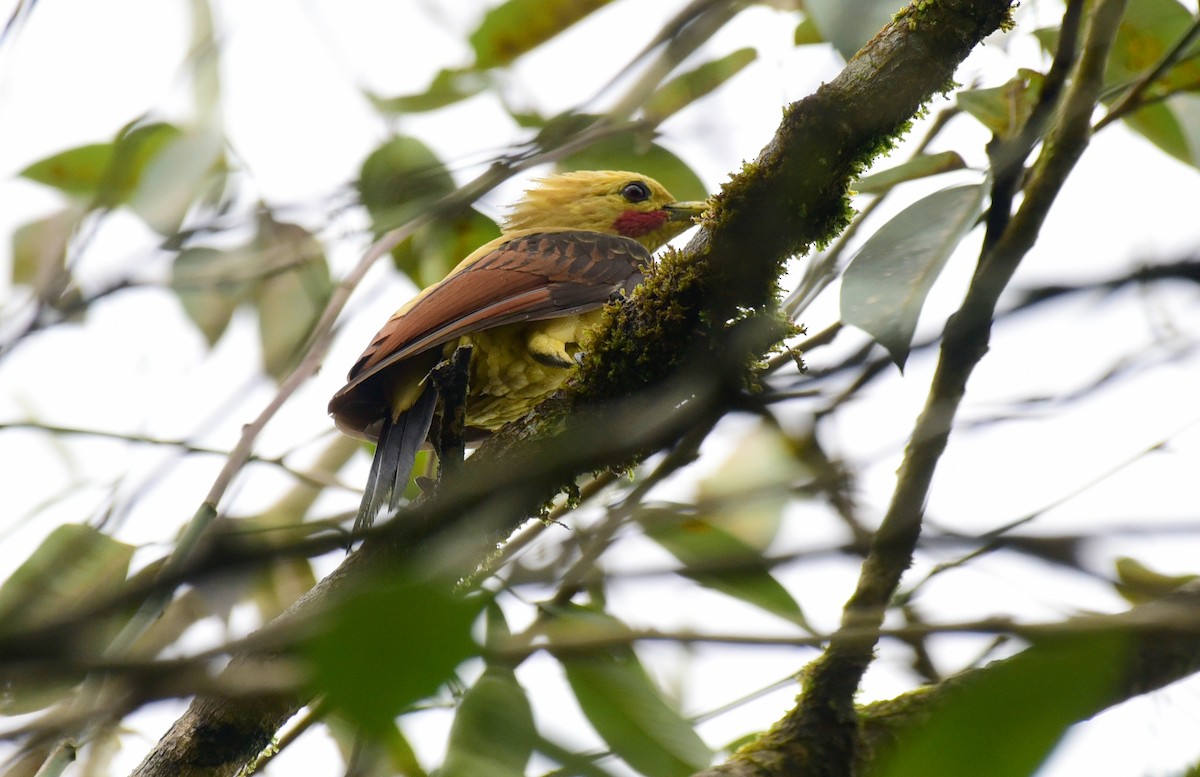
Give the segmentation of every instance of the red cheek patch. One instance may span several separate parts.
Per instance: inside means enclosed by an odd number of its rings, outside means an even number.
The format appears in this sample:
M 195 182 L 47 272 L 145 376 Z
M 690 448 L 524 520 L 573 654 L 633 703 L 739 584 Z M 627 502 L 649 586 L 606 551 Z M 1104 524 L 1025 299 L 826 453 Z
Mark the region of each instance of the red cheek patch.
M 613 223 L 614 230 L 622 236 L 636 238 L 652 232 L 659 228 L 667 220 L 668 214 L 663 210 L 645 212 L 631 209 L 623 212 Z

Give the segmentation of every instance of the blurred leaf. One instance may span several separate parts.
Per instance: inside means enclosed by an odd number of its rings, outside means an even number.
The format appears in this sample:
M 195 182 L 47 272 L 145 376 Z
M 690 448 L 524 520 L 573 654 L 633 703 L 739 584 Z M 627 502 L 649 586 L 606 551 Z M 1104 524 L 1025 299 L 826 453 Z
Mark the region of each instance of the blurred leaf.
M 860 249 L 847 268 L 841 288 L 841 315 L 844 322 L 863 329 L 888 350 L 893 361 L 903 370 L 921 310 L 931 287 L 953 251 L 974 226 L 981 210 L 985 186 L 974 184 L 939 191 L 912 204 L 877 231 Z
M 164 235 L 174 234 L 191 203 L 202 196 L 211 198 L 213 187 L 223 183 L 223 137 L 218 129 L 195 129 L 185 132 L 170 123 L 144 123 L 134 122 L 121 129 L 114 142 L 76 147 L 31 164 L 21 172 L 22 176 L 56 188 L 74 198 L 84 201 L 88 207 L 114 208 L 127 203 L 153 229 Z
M 65 524 L 55 529 L 0 587 L 0 631 L 8 633 L 33 625 L 75 609 L 88 600 L 116 592 L 125 580 L 134 547 L 115 540 L 92 527 L 82 524 Z
M 804 617 L 800 606 L 781 583 L 775 579 L 761 553 L 724 529 L 702 518 L 682 516 L 677 513 L 650 509 L 639 513 L 638 518 L 645 530 L 646 536 L 655 541 L 686 566 L 679 573 L 701 585 L 757 607 L 794 623 L 804 625 Z
M 1115 562 L 1115 568 L 1117 575 L 1116 590 L 1123 597 L 1135 605 L 1159 599 L 1173 592 L 1182 586 L 1199 578 L 1197 574 L 1166 575 L 1151 569 L 1139 561 L 1130 557 L 1118 557 Z
M 368 94 L 369 99 L 378 110 L 389 113 L 411 113 L 435 110 L 477 95 L 491 85 L 491 79 L 484 73 L 471 69 L 443 69 L 438 73 L 424 92 L 408 95 L 386 98 L 373 94 Z
M 157 155 L 147 163 L 136 187 L 129 198 L 130 208 L 160 235 L 169 236 L 175 234 L 192 204 L 206 195 L 223 181 L 224 157 L 224 137 L 218 129 L 209 127 L 188 130 L 168 141 Z
M 680 75 L 658 88 L 647 100 L 643 108 L 643 117 L 651 126 L 655 126 L 696 100 L 715 90 L 756 59 L 756 50 L 748 47 L 737 50 L 722 58 L 708 62 Z
M 703 585 L 807 628 L 800 606 L 776 577 L 763 555 L 779 533 L 792 482 L 812 473 L 800 463 L 780 432 L 762 425 L 738 440 L 718 470 L 699 484 L 697 500 L 704 510 L 690 513 L 686 509 L 650 509 L 638 515 L 648 537 L 654 540 L 686 566 L 680 574 Z
M 19 172 L 22 177 L 56 188 L 68 195 L 90 200 L 97 196 L 104 176 L 112 161 L 114 152 L 112 142 L 86 145 L 68 149 L 33 163 Z
M 586 170 L 626 170 L 638 172 L 655 179 L 662 184 L 679 200 L 701 200 L 709 195 L 700 179 L 686 164 L 670 151 L 653 143 L 641 144 L 633 135 L 624 135 L 605 139 L 559 161 L 556 168 L 561 171 Z
M 256 297 L 261 344 L 265 371 L 277 380 L 284 378 L 295 364 L 315 325 L 332 294 L 333 284 L 321 244 L 306 230 L 298 225 L 276 221 L 269 216 L 262 216 L 256 245 L 261 252 L 263 268 L 268 273 L 259 286 Z
M 166 606 L 162 613 L 139 634 L 132 646 L 131 653 L 144 656 L 154 656 L 181 638 L 184 633 L 198 622 L 215 614 L 205 597 L 197 588 L 191 588 L 178 593 Z M 135 585 L 139 582 L 151 582 L 152 576 L 146 574 L 147 567 L 137 573 L 130 585 Z M 162 568 L 162 564 L 155 564 L 152 570 L 156 572 Z
M 374 580 L 370 588 L 358 592 L 328 612 L 305 647 L 313 667 L 314 692 L 323 693 L 334 708 L 370 735 L 380 736 L 394 727 L 393 720 L 403 709 L 437 691 L 452 676 L 457 665 L 479 652 L 470 632 L 484 602 L 481 597 L 467 598 L 451 595 L 445 583 Z
M 854 187 L 859 194 L 880 194 L 889 190 L 898 184 L 965 168 L 967 164 L 958 153 L 953 150 L 930 155 L 922 155 L 894 167 L 859 178 Z
M 1193 166 L 1200 167 L 1200 95 L 1190 94 L 1177 94 L 1166 100 L 1178 121 L 1180 130 L 1183 135 L 1189 151 L 1189 158 L 1183 161 L 1189 161 Z M 1142 109 L 1139 113 L 1144 113 L 1146 109 Z
M 631 646 L 618 646 L 588 651 L 581 649 L 555 655 L 562 664 L 569 683 L 586 717 L 610 748 L 635 770 L 648 777 L 683 777 L 708 766 L 711 760 L 711 752 L 687 721 L 666 701 L 641 664 Z M 572 607 L 564 611 L 554 624 L 554 629 L 593 631 L 600 633 L 625 630 L 623 624 L 606 614 L 580 607 Z
M 407 777 L 427 777 L 427 773 L 421 766 L 414 750 L 408 739 L 398 727 L 392 727 L 385 732 L 382 743 L 387 753 L 392 772 Z
M 1032 34 L 1042 48 L 1047 54 L 1052 55 L 1055 53 L 1060 32 L 1059 27 L 1050 27 L 1034 30 Z
M 1195 166 L 1200 163 L 1195 138 L 1200 136 L 1194 123 L 1190 126 L 1192 138 L 1189 137 L 1175 109 L 1175 105 L 1180 96 L 1175 96 L 1164 102 L 1146 106 L 1126 115 L 1123 121 L 1130 128 L 1140 134 L 1164 152 L 1184 163 Z
M 82 669 L 58 669 L 49 674 L 39 668 L 17 670 L 12 666 L 0 667 L 0 684 L 5 692 L 0 695 L 0 715 L 12 716 L 26 714 L 43 710 L 62 701 L 76 689 L 86 678 L 86 671 Z M 5 777 L 14 773 L 6 770 Z M 29 772 L 33 777 L 37 777 L 36 772 Z
M 485 69 L 504 65 L 554 37 L 591 13 L 607 4 L 611 0 L 508 0 L 487 13 L 478 28 L 471 34 L 469 41 L 475 53 L 475 68 Z
M 12 284 L 32 286 L 38 299 L 43 302 L 52 303 L 70 283 L 70 276 L 66 266 L 66 252 L 71 236 L 78 225 L 81 216 L 80 207 L 68 207 L 46 217 L 26 223 L 15 230 L 12 240 Z
M 173 262 L 171 286 L 188 316 L 199 329 L 210 346 L 214 345 L 226 329 L 234 311 L 247 297 L 252 285 L 245 279 L 249 258 L 243 249 L 226 251 L 205 247 L 188 248 L 179 253 Z
M 523 777 L 537 738 L 531 706 L 524 689 L 517 680 L 513 668 L 489 664 L 478 680 L 464 695 L 458 707 L 450 732 L 446 758 L 438 777 Z
M 1039 98 L 1045 76 L 1035 71 L 1023 68 L 1018 70 L 1018 75 L 1002 86 L 992 88 L 963 90 L 956 93 L 956 100 L 959 107 L 979 121 L 995 135 L 1005 139 L 1011 138 L 1024 126 Z
M 365 741 L 361 731 L 353 723 L 335 713 L 326 716 L 322 722 L 339 750 L 344 763 L 354 762 L 353 774 L 357 777 L 390 777 L 394 774 L 404 777 L 428 777 L 418 760 L 409 741 L 399 727 L 393 726 L 377 734 L 370 741 Z
M 189 61 L 192 69 L 192 89 L 196 115 L 201 125 L 214 125 L 218 119 L 221 92 L 220 73 L 220 55 L 223 48 L 216 42 L 211 8 L 207 0 L 190 0 L 191 22 L 191 38 L 189 45 L 192 54 Z
M 1192 11 L 1175 0 L 1129 0 L 1110 53 L 1106 75 L 1106 83 L 1115 85 L 1131 83 L 1155 67 L 1189 30 L 1193 22 Z M 1147 96 L 1200 87 L 1200 61 L 1187 57 L 1200 51 L 1200 41 L 1183 52 L 1183 60 L 1172 66 L 1161 79 L 1148 88 Z
M 397 136 L 387 141 L 368 156 L 361 169 L 358 184 L 361 200 L 371 216 L 376 234 L 381 234 L 402 224 L 422 209 L 455 190 L 454 180 L 434 153 L 422 141 L 406 136 Z
M 132 123 L 121 130 L 114 142 L 114 151 L 110 166 L 105 172 L 97 198 L 97 205 L 111 208 L 128 202 L 138 187 L 148 165 L 171 144 L 183 134 L 180 129 L 168 123 L 157 122 L 148 124 Z
M 461 261 L 477 248 L 501 235 L 500 229 L 495 222 L 475 209 L 470 207 L 465 214 L 447 220 L 440 220 L 425 225 L 393 252 L 394 261 L 397 267 L 422 288 L 442 279 Z
M 843 0 L 807 0 L 804 7 L 820 32 L 820 38 L 831 43 L 844 59 L 848 60 L 865 44 L 890 22 L 899 5 L 888 0 L 862 0 L 858 2 L 848 3 Z
M 710 511 L 705 518 L 730 534 L 755 551 L 762 552 L 774 541 L 782 524 L 781 508 L 791 497 L 791 487 L 798 479 L 811 477 L 811 472 L 799 460 L 791 444 L 778 429 L 761 424 L 741 437 L 723 453 L 724 460 L 715 472 L 701 481 L 697 488 L 697 501 Z
M 68 613 L 85 611 L 88 602 L 100 600 L 119 591 L 125 581 L 134 548 L 84 524 L 65 524 L 55 529 L 0 587 L 0 634 L 14 634 L 25 628 L 36 626 Z M 29 670 L 15 671 L 12 665 L 0 672 L 0 714 L 16 715 L 41 709 L 57 701 L 83 679 L 84 671 L 72 675 L 59 669 L 50 674 Z M 77 629 L 73 634 L 79 645 L 86 645 L 98 655 L 102 652 L 121 623 L 119 615 Z
M 508 109 L 509 116 L 514 120 L 518 127 L 530 129 L 534 129 L 544 127 L 547 123 L 546 117 L 534 110 L 525 111 L 509 106 Z M 567 115 L 581 115 L 568 110 Z
M 303 559 L 284 559 L 273 564 L 260 575 L 256 584 L 251 592 L 252 599 L 264 623 L 274 619 L 318 583 L 310 561 Z
M 533 141 L 539 149 L 546 151 L 557 148 L 575 139 L 594 124 L 603 119 L 599 115 L 566 110 L 545 120 L 537 114 L 525 114 L 522 122 L 536 122 L 522 125 L 540 128 Z
M 1019 655 L 984 668 L 956 686 L 945 690 L 944 697 L 919 724 L 898 734 L 895 749 L 880 759 L 878 767 L 867 772 L 873 777 L 926 777 L 977 774 L 984 763 L 988 775 L 996 777 L 1024 777 L 1035 774 L 1069 726 L 1092 715 L 1108 700 L 1121 673 L 1128 646 L 1122 635 L 1086 633 L 1065 638 L 1048 639 L 1033 645 Z
M 1200 166 L 1200 110 L 1196 110 L 1194 98 L 1182 92 L 1200 90 L 1200 42 L 1196 42 L 1184 51 L 1178 62 L 1157 81 L 1146 88 L 1143 96 L 1153 101 L 1122 117 L 1126 124 L 1169 155 L 1191 166 Z M 1128 4 L 1111 51 L 1105 78 L 1109 91 L 1103 100 L 1109 106 L 1123 96 L 1126 90 L 1157 65 L 1191 27 L 1193 13 L 1175 0 L 1131 0 Z M 1053 52 L 1057 44 L 1057 28 L 1036 30 L 1034 35 L 1046 51 Z M 1163 100 L 1163 95 L 1173 95 Z
M 265 510 L 251 518 L 243 519 L 237 542 L 251 553 L 262 552 L 267 558 L 270 549 L 280 549 L 323 530 L 320 523 L 304 521 L 313 505 L 325 492 L 325 488 L 313 482 L 297 481 Z M 276 617 L 312 588 L 317 582 L 311 561 L 306 558 L 293 558 L 284 553 L 272 563 L 260 566 L 253 572 L 254 580 L 250 595 L 264 623 Z M 314 473 L 336 472 L 358 453 L 361 443 L 346 436 L 338 436 L 327 443 L 308 467 L 308 471 Z
M 826 42 L 817 25 L 811 16 L 805 16 L 797 26 L 794 32 L 794 45 L 798 46 L 807 45 L 818 44 Z

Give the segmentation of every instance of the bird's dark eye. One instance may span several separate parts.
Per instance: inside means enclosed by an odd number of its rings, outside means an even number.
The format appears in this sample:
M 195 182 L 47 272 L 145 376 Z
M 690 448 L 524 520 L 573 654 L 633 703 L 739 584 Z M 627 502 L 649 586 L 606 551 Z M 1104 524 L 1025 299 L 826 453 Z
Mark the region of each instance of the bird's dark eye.
M 651 193 L 646 184 L 640 181 L 633 181 L 624 185 L 621 191 L 622 197 L 632 203 L 640 202 L 649 199 Z

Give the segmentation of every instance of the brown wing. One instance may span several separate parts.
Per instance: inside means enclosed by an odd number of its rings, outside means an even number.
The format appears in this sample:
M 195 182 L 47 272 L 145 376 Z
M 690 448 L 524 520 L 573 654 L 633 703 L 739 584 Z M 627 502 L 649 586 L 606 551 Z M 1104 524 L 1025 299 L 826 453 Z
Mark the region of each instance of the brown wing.
M 641 268 L 651 262 L 648 250 L 632 239 L 590 231 L 558 230 L 525 234 L 500 242 L 490 251 L 460 267 L 390 319 L 351 369 L 348 382 L 331 400 L 329 409 L 343 429 L 362 431 L 387 413 L 386 394 L 374 379 L 405 361 L 469 333 L 509 324 L 572 315 L 601 307 L 617 290 L 631 291 L 642 279 Z

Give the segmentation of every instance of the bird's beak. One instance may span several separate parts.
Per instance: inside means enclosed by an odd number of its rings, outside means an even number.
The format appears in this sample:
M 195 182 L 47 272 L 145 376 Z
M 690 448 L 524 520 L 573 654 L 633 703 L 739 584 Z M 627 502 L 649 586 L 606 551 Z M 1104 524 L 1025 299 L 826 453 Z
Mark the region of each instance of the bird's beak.
M 668 214 L 668 221 L 685 221 L 690 222 L 695 218 L 700 216 L 706 209 L 708 205 L 706 201 L 686 201 L 671 203 L 663 206 L 663 210 Z

